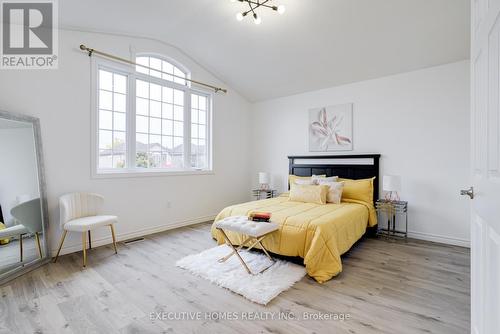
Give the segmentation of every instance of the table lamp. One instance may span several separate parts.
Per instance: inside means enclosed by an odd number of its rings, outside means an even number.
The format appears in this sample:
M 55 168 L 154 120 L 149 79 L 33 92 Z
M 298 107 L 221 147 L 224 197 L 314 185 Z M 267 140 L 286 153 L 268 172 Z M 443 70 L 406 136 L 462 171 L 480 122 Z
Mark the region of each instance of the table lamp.
M 398 192 L 401 191 L 401 177 L 397 175 L 384 175 L 383 180 L 383 190 L 386 192 L 385 199 L 389 201 L 399 201 L 400 198 Z
M 258 173 L 259 179 L 260 189 L 263 190 L 268 190 L 269 188 L 269 174 L 266 172 L 260 172 Z

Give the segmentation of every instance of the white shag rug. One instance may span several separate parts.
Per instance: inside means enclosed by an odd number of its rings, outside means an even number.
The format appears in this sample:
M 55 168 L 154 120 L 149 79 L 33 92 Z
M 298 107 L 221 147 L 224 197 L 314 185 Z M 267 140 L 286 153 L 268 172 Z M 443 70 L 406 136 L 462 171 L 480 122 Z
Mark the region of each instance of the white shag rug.
M 229 259 L 221 264 L 217 260 L 233 251 L 226 245 L 221 245 L 196 254 L 187 256 L 177 261 L 176 266 L 183 268 L 196 275 L 243 296 L 253 302 L 264 305 L 268 303 L 282 292 L 290 288 L 306 274 L 305 268 L 301 266 L 281 260 L 277 259 L 273 265 L 262 273 L 255 275 L 249 275 L 244 268 L 235 254 Z M 255 252 L 239 251 L 241 255 L 253 273 L 259 272 L 272 263 L 265 255 L 259 252 Z

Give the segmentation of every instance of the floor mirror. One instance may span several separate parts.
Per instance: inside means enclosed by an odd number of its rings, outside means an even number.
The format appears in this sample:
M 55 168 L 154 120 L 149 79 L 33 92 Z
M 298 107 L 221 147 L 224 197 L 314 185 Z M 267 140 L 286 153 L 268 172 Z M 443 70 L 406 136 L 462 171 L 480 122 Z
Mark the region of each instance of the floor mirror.
M 12 279 L 49 261 L 50 256 L 47 238 L 48 219 L 42 149 L 39 119 L 32 117 L 8 112 L 0 111 L 0 284 Z

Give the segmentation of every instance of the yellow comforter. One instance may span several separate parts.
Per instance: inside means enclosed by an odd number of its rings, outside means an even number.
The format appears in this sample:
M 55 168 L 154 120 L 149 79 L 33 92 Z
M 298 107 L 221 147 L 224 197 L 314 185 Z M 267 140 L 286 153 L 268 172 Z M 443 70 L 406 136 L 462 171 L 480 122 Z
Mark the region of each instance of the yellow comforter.
M 280 224 L 280 229 L 266 237 L 263 242 L 264 247 L 274 253 L 286 256 L 302 256 L 308 274 L 321 283 L 330 279 L 342 271 L 341 255 L 347 251 L 365 233 L 367 226 L 373 226 L 377 223 L 375 210 L 372 204 L 354 200 L 344 201 L 340 204 L 329 204 L 323 205 L 289 201 L 286 193 L 280 197 L 250 202 L 231 206 L 224 209 L 216 217 L 215 222 L 224 218 L 237 215 L 246 215 L 252 211 L 263 211 L 272 213 L 272 221 Z M 233 244 L 242 244 L 244 237 L 237 233 L 229 232 L 228 236 Z M 220 244 L 224 243 L 223 237 L 215 228 L 215 223 L 212 227 L 212 235 Z

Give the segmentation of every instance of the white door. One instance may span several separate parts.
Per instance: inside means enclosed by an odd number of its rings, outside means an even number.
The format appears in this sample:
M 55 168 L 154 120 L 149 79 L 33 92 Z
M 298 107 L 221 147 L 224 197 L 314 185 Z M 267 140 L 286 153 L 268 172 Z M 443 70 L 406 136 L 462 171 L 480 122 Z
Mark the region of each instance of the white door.
M 471 138 L 472 150 L 471 161 L 474 196 L 472 201 L 471 228 L 471 329 L 473 334 L 500 334 L 500 128 L 500 0 L 471 0 L 472 11 L 471 24 L 471 73 L 472 89 Z

